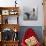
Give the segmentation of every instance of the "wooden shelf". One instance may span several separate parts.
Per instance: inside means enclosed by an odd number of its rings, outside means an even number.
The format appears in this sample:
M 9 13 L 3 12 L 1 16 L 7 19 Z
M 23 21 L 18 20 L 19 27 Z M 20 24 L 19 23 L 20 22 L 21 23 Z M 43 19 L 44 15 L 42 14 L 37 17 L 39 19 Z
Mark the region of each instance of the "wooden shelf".
M 7 43 L 10 42 L 10 43 L 14 42 L 15 43 L 15 42 L 19 42 L 19 40 L 12 41 L 11 39 L 10 41 L 3 41 L 3 42 Z M 2 41 L 1 42 L 2 42 Z
M 4 41 L 6 42 L 3 41 L 2 43 L 2 40 L 0 45 L 5 46 L 18 46 L 19 41 Z
M 14 25 L 16 24 L 1 24 L 0 27 L 1 27 L 1 31 L 6 28 L 12 29 L 14 31 L 15 28 L 18 32 L 19 30 L 19 25 L 18 24 Z
M 0 11 L 1 19 L 1 24 L 7 23 L 6 22 L 5 20 L 4 20 L 6 16 L 6 18 L 8 24 L 8 18 L 7 17 L 10 16 L 15 16 L 13 17 L 17 16 L 17 25 L 19 22 L 18 23 L 19 13 L 19 7 L 0 7 Z M 13 12 L 14 13 L 12 14 L 9 12 Z M 17 12 L 16 15 L 14 12 Z M 8 10 L 8 11 L 7 12 L 7 10 Z M 2 13 L 2 11 L 3 11 L 3 12 Z M 3 23 L 3 22 L 4 22 L 5 23 Z
M 18 10 L 19 7 L 0 7 L 0 10 L 6 10 L 9 9 L 7 10 L 11 9 L 10 10 L 14 9 Z
M 0 24 L 0 31 L 2 33 L 4 29 L 8 28 L 8 29 L 12 29 L 10 30 L 11 31 L 11 30 L 14 31 L 15 34 L 15 29 L 16 29 L 16 31 L 18 33 L 20 27 L 19 27 L 19 24 L 18 24 L 19 22 L 18 22 L 18 18 L 19 18 L 19 7 L 0 7 L 0 17 L 1 19 L 0 20 L 1 20 L 1 24 Z M 18 46 L 18 42 L 19 42 L 17 38 L 17 41 L 16 40 L 14 42 L 13 39 L 8 41 L 5 41 L 2 39 L 3 38 L 1 33 L 1 41 L 0 41 L 0 46 Z M 16 20 L 17 19 L 17 24 L 8 24 L 8 20 L 7 19 L 5 20 L 5 16 L 7 18 L 7 16 L 14 16 L 14 17 L 17 16 Z M 13 12 L 14 14 L 10 13 L 10 12 Z M 18 12 L 15 14 L 15 12 Z M 16 36 L 16 37 L 18 37 Z M 5 10 L 6 10 L 6 11 Z M 7 10 L 8 10 L 8 11 Z M 2 12 L 3 11 L 3 12 Z M 13 34 L 12 34 L 13 35 Z M 17 35 L 17 34 L 16 34 Z M 14 38 L 14 37 L 13 38 Z

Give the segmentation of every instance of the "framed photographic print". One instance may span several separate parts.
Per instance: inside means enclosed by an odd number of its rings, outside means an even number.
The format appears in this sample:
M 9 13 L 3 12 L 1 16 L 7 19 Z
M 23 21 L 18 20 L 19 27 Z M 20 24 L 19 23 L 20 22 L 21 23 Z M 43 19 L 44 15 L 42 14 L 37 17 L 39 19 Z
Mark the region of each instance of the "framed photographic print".
M 31 8 L 33 9 L 29 12 L 26 11 L 24 14 L 24 15 L 23 19 L 26 20 L 37 20 L 38 18 L 38 13 L 37 9 L 33 8 Z
M 9 10 L 2 10 L 2 15 L 9 15 Z

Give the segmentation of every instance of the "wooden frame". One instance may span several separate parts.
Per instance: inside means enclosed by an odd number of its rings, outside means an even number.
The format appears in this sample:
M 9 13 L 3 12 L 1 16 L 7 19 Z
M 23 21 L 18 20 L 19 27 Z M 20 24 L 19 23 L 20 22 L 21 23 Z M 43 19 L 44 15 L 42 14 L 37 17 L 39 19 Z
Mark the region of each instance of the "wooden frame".
M 2 15 L 9 15 L 9 10 L 2 10 Z
M 24 11 L 23 20 L 28 21 L 37 21 L 38 19 L 38 8 L 31 8 L 31 10 L 29 11 Z

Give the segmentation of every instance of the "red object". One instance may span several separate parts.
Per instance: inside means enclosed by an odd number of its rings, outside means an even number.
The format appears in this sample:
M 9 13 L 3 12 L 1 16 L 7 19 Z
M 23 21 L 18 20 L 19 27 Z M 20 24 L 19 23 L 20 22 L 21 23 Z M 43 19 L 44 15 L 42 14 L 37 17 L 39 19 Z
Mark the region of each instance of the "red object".
M 28 28 L 30 29 L 26 29 L 28 30 L 26 31 L 21 43 L 22 46 L 26 46 L 25 39 L 29 39 L 28 38 L 33 36 L 36 37 L 37 36 L 35 32 L 34 32 L 32 28 Z M 39 42 L 34 46 L 41 46 Z

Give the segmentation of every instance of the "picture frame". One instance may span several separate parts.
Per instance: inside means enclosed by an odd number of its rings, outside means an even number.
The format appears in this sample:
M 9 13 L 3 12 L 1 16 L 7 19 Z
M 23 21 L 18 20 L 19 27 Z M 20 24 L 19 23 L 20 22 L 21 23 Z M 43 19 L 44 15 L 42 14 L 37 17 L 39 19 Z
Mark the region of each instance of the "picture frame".
M 9 15 L 9 10 L 2 10 L 2 15 Z
M 23 17 L 24 21 L 28 20 L 31 21 L 29 20 L 33 21 L 36 20 L 34 21 L 38 20 L 38 9 L 36 8 L 32 8 L 32 10 L 24 12 L 24 16 Z

